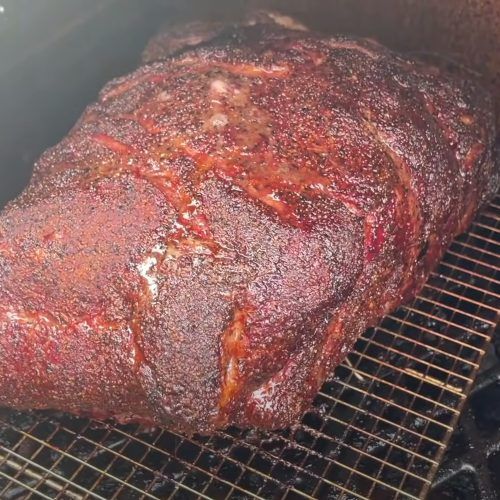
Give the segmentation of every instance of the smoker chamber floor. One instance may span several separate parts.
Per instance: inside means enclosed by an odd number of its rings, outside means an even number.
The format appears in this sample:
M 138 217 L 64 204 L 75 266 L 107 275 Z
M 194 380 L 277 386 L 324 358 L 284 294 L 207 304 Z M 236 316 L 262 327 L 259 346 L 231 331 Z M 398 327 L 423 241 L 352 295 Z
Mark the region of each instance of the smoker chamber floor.
M 265 498 L 417 499 L 425 497 L 476 375 L 500 312 L 500 201 L 499 197 L 478 217 L 468 233 L 455 241 L 419 296 L 384 319 L 380 326 L 366 332 L 347 359 L 324 386 L 300 425 L 286 431 L 261 433 L 230 428 L 209 438 L 196 436 L 190 439 L 166 430 L 148 430 L 135 425 L 122 426 L 47 412 L 20 413 L 4 410 L 0 412 L 0 498 L 4 500 L 23 499 L 56 499 L 215 498 Z

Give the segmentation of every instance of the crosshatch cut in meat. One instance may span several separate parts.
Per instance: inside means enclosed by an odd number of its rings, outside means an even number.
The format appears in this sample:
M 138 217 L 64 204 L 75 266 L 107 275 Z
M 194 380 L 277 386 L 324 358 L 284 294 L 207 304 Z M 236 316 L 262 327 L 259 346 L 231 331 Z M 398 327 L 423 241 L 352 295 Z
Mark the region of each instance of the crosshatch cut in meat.
M 479 207 L 497 190 L 499 177 L 494 162 L 495 131 L 492 99 L 471 76 L 428 62 L 421 62 L 393 52 L 372 40 L 320 35 L 282 16 L 258 14 L 238 26 L 194 23 L 159 35 L 150 42 L 139 70 L 110 82 L 65 138 L 40 157 L 28 188 L 4 209 L 0 217 L 0 404 L 20 409 L 49 408 L 98 417 L 157 424 L 188 432 L 207 432 L 228 425 L 280 428 L 297 422 L 329 372 L 346 356 L 361 332 L 416 293 L 455 235 L 465 231 Z

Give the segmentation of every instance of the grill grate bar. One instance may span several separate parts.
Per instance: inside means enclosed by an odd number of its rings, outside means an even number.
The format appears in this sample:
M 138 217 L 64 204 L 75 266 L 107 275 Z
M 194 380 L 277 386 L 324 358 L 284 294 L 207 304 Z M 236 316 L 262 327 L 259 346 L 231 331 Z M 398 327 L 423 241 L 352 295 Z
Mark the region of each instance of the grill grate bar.
M 465 330 L 472 334 L 485 340 L 489 340 L 489 336 L 485 334 L 475 331 L 473 329 L 464 326 L 445 318 L 442 318 L 436 315 L 429 313 L 425 313 L 428 317 L 438 322 L 446 323 L 450 326 Z M 401 307 L 413 313 L 422 315 L 422 311 L 420 311 L 414 307 L 405 305 Z M 479 321 L 488 322 L 492 328 L 496 325 L 492 322 L 474 315 L 471 316 L 471 318 Z M 437 305 L 441 306 L 442 304 L 428 300 L 427 302 L 431 303 L 433 305 Z M 456 312 L 460 312 L 458 309 Z
M 454 312 L 452 313 L 464 314 L 461 310 L 451 306 L 447 306 L 443 303 L 437 300 L 431 300 L 423 296 L 420 296 L 419 300 L 430 304 L 434 306 L 439 306 L 443 311 L 449 310 Z M 459 328 L 464 328 L 464 326 L 445 318 L 441 318 L 435 315 L 430 313 L 426 313 L 429 317 L 448 324 Z M 468 314 L 468 317 L 476 320 L 489 323 L 493 327 L 495 326 L 495 322 L 474 314 Z M 487 340 L 489 339 L 489 335 L 475 331 L 471 329 L 467 329 L 472 333 Z M 405 305 L 401 307 L 413 312 L 422 312 L 415 309 L 415 307 Z
M 435 353 L 442 354 L 442 355 L 461 363 L 475 367 L 479 366 L 477 363 L 455 355 L 437 347 L 429 345 L 414 339 L 411 339 L 411 342 L 417 346 L 423 347 Z M 377 329 L 378 330 L 393 336 L 396 339 L 400 341 L 404 340 L 408 341 L 408 339 L 382 326 L 378 326 Z M 376 341 L 362 337 L 362 341 L 368 342 L 375 343 Z M 380 346 L 388 349 L 390 348 L 381 343 L 376 344 Z M 397 351 L 404 355 L 407 354 L 401 351 Z
M 44 446 L 40 444 L 34 453 L 32 453 L 31 458 L 30 456 L 32 462 L 36 460 L 40 453 L 44 448 Z M 43 476 L 40 476 L 39 480 L 38 481 L 34 486 L 35 490 L 37 488 L 45 482 Z M 56 432 L 55 428 L 52 433 L 50 433 L 48 437 L 46 439 L 48 440 L 53 438 Z M 23 437 L 23 439 L 20 443 L 18 447 L 13 450 L 20 449 L 22 441 L 26 441 L 26 437 Z M 71 481 L 67 481 L 67 485 L 71 485 Z M 77 489 L 79 489 L 77 484 Z M 53 465 L 52 470 L 54 467 Z M 33 425 L 32 428 L 33 430 Z M 47 483 L 48 485 L 48 480 Z
M 483 236 L 471 230 L 469 234 L 473 237 L 490 244 L 497 245 L 498 245 L 498 243 L 491 239 Z M 481 224 L 477 223 L 476 223 L 471 227 L 477 226 L 481 227 Z M 489 228 L 491 230 L 495 230 L 497 229 Z M 482 227 L 487 227 L 483 225 Z
M 353 470 L 349 468 L 344 464 L 333 459 L 328 459 L 330 465 L 334 465 L 350 471 L 360 475 L 364 477 L 369 477 L 362 473 L 363 472 Z M 314 429 L 309 429 L 314 433 L 321 436 L 326 438 L 331 439 L 330 436 L 327 436 L 320 432 Z M 329 484 L 333 487 L 337 487 L 338 485 L 324 478 L 320 478 L 324 481 Z M 396 488 L 388 486 L 389 488 L 400 493 L 404 493 Z M 424 482 L 426 480 L 415 475 L 416 478 Z M 387 485 L 379 481 L 375 481 L 383 485 L 387 487 Z M 408 496 L 416 500 L 420 500 L 417 497 Z M 346 425 L 354 429 L 360 430 L 353 427 L 346 423 Z M 351 447 L 351 449 L 355 449 L 355 451 L 359 453 L 361 451 Z M 354 493 L 354 492 L 347 490 L 343 490 L 349 493 Z M 386 462 L 384 464 L 394 467 Z M 342 446 L 344 443 L 338 443 Z M 299 444 L 295 446 L 301 447 Z M 343 422 L 339 420 L 339 422 L 345 423 Z M 280 458 L 279 456 L 274 458 Z
M 163 450 L 153 444 L 149 443 L 118 428 L 115 431 L 123 435 L 127 438 L 133 441 L 139 442 L 147 446 L 151 449 L 159 452 L 163 452 Z M 191 441 L 179 434 L 174 431 L 168 431 L 172 434 L 181 440 Z M 196 444 L 206 451 L 213 451 L 207 447 L 202 444 L 197 442 Z M 252 493 L 238 487 L 236 489 L 240 490 L 241 492 L 255 497 Z M 235 486 L 231 483 L 222 479 L 219 480 L 233 487 Z M 200 470 L 202 470 L 194 464 L 188 464 L 193 468 Z M 234 463 L 237 463 L 237 461 L 229 457 L 226 458 Z M 258 474 L 259 474 L 259 471 L 249 468 L 249 469 Z M 177 483 L 178 486 L 182 486 L 182 483 Z M 184 460 L 178 459 L 182 462 Z
M 395 443 L 392 443 L 385 439 L 371 433 L 365 430 L 343 421 L 342 420 L 332 416 L 328 416 L 328 419 L 335 421 L 339 423 L 347 425 L 349 428 L 367 436 L 375 440 L 380 441 L 388 445 L 390 445 L 404 452 L 408 452 L 407 449 Z M 427 461 L 435 465 L 435 461 L 417 453 L 413 452 L 410 454 L 412 454 L 423 460 Z
M 446 295 L 452 296 L 470 304 L 474 304 L 478 307 L 482 307 L 491 310 L 495 315 L 498 311 L 493 307 L 483 302 L 484 303 L 469 298 L 451 291 L 445 291 Z M 442 294 L 442 291 L 438 288 L 428 283 L 424 285 L 424 289 L 428 289 L 436 291 L 440 291 Z
M 328 439 L 332 439 L 331 437 L 311 427 L 304 425 L 304 428 L 319 437 L 322 437 Z M 362 454 L 369 456 L 369 455 L 361 450 L 355 448 L 339 440 L 338 445 L 344 447 L 345 447 Z M 374 457 L 374 459 L 392 468 L 398 469 L 406 473 L 405 469 L 401 469 L 394 465 Z M 330 464 L 339 465 L 345 468 L 345 464 L 340 464 L 334 460 L 333 460 L 328 457 L 324 457 Z M 414 477 L 422 482 L 426 482 L 427 480 L 415 474 L 409 473 Z M 310 451 L 309 449 L 297 443 L 293 444 L 298 448 Z M 268 454 L 272 457 L 276 459 L 280 459 L 282 461 L 287 461 L 280 457 L 272 454 Z M 347 426 L 351 427 L 348 423 L 342 422 Z M 331 483 L 333 487 L 338 485 L 332 483 Z M 290 464 L 297 468 L 301 468 L 294 465 Z M 256 451 L 259 448 L 254 447 Z M 324 479 L 318 476 L 318 479 Z M 421 457 L 424 459 L 426 457 Z
M 487 278 L 482 274 L 475 272 L 472 270 L 452 264 L 443 260 L 439 263 L 439 267 L 447 267 L 455 271 L 459 272 L 463 274 L 468 274 L 474 277 L 474 278 L 478 278 L 489 282 L 488 288 L 493 285 L 500 286 L 500 281 L 490 276 Z M 471 259 L 467 259 L 474 264 L 476 262 Z M 462 257 L 463 259 L 463 254 Z
M 333 460 L 333 464 L 347 470 L 352 474 L 358 475 L 371 481 L 376 484 L 382 485 L 386 488 L 399 494 L 405 495 L 409 499 L 415 500 L 419 500 L 419 498 L 413 495 L 409 494 L 401 489 L 386 483 L 374 477 L 368 475 L 358 470 L 351 468 L 340 462 Z M 335 485 L 332 483 L 333 487 Z
M 77 477 L 81 473 L 85 470 L 84 468 L 84 464 L 80 463 L 78 467 L 69 478 L 70 481 Z M 70 456 L 70 454 L 61 450 L 60 454 L 58 458 L 52 467 L 54 467 L 64 459 Z M 95 447 L 90 455 L 86 457 L 86 461 L 89 461 L 96 457 L 100 452 L 99 448 Z M 75 440 L 72 444 L 69 449 L 73 448 L 86 440 L 83 439 L 79 441 L 80 438 L 73 433 Z M 99 481 L 99 477 L 88 487 L 92 490 L 95 490 L 96 485 Z M 72 431 L 63 427 L 59 428 L 64 430 L 65 432 L 72 433 Z M 88 430 L 90 427 L 90 422 L 85 426 L 85 430 Z M 110 432 L 108 431 L 103 439 L 105 439 L 109 436 Z M 110 450 L 114 449 L 114 445 L 110 445 L 109 448 Z M 104 472 L 108 471 L 110 465 L 105 468 Z M 82 437 L 85 433 L 81 433 Z M 89 441 L 88 439 L 85 441 Z
M 403 411 L 411 413 L 418 418 L 424 419 L 429 421 L 437 425 L 442 427 L 447 430 L 452 430 L 452 428 L 447 425 L 423 414 L 417 412 L 409 408 L 404 407 L 394 402 L 377 395 L 369 395 L 374 398 L 375 398 L 388 405 L 391 405 Z M 350 389 L 358 391 L 365 395 L 369 394 L 368 393 L 354 386 L 342 381 L 336 381 Z M 320 392 L 321 395 L 325 393 Z
M 400 471 L 409 474 L 416 479 L 424 483 L 428 482 L 426 479 L 398 467 L 383 460 L 381 460 L 376 457 L 371 457 L 375 460 L 389 467 Z M 322 437 L 328 439 L 332 439 L 331 437 L 313 428 L 304 425 L 304 428 L 308 430 L 312 433 L 319 437 Z M 369 454 L 353 447 L 339 440 L 338 445 L 340 446 L 348 448 L 358 453 L 360 453 L 366 456 L 370 456 Z M 329 463 L 340 467 L 347 468 L 344 464 L 339 463 L 336 461 L 327 457 L 324 457 Z M 295 443 L 294 446 L 309 451 L 306 447 L 304 447 L 299 444 Z M 272 454 L 268 454 L 272 457 L 284 461 L 283 458 Z M 345 422 L 341 422 L 348 427 L 355 429 L 355 428 Z M 296 468 L 301 468 L 294 465 L 292 465 Z M 421 457 L 422 459 L 426 459 L 426 457 Z M 331 483 L 332 487 L 335 484 Z M 323 478 L 318 477 L 319 480 Z
M 473 227 L 483 227 L 481 228 L 486 229 L 489 231 L 496 231 L 497 229 L 497 228 L 484 223 L 485 222 L 474 222 Z M 495 245 L 499 245 L 498 241 L 489 240 Z M 471 234 L 476 234 L 473 232 L 471 232 Z
M 40 498 L 51 500 L 51 497 L 48 496 L 36 490 L 30 486 L 25 483 L 24 483 L 8 474 L 0 470 L 0 476 L 20 487 L 23 491 L 26 490 L 30 491 L 30 492 L 35 494 Z
M 418 328 L 425 332 L 433 335 L 449 342 L 454 343 L 460 346 L 460 347 L 469 349 L 475 351 L 481 355 L 483 355 L 485 351 L 482 349 L 464 342 L 457 339 L 452 338 L 432 330 L 413 322 L 407 319 L 403 319 L 390 315 L 388 317 L 395 320 L 399 321 L 404 324 L 413 327 Z M 406 308 L 409 312 L 421 314 L 421 312 L 415 309 L 410 308 Z M 432 319 L 436 319 L 433 315 Z M 465 329 L 462 326 L 461 329 Z
M 411 475 L 416 479 L 423 482 L 428 482 L 426 479 L 398 467 L 385 461 L 379 459 L 375 457 L 371 457 L 381 463 L 387 466 Z M 317 436 L 322 437 L 328 439 L 332 439 L 331 437 L 313 428 L 304 425 L 304 429 L 305 428 Z M 369 457 L 369 454 L 353 447 L 339 440 L 338 445 L 344 447 L 345 447 L 362 454 Z M 327 457 L 324 457 L 329 463 L 338 466 L 345 468 L 345 465 L 338 462 Z M 308 449 L 294 442 L 294 446 L 307 450 Z M 347 426 L 354 429 L 356 429 L 346 422 L 342 422 Z M 280 458 L 283 462 L 283 458 L 270 454 L 274 458 Z M 422 456 L 422 460 L 427 458 Z
M 394 348 L 383 344 L 373 339 L 362 338 L 361 341 L 380 347 L 388 351 L 410 360 L 424 365 L 428 367 L 432 367 L 444 373 L 448 373 L 445 368 L 438 367 L 427 361 L 400 350 Z M 465 381 L 470 381 L 469 377 L 459 374 L 455 374 L 454 376 Z M 365 355 L 369 360 L 374 358 L 369 357 Z M 352 351 L 354 352 L 361 355 L 358 351 Z
M 468 255 L 461 253 L 455 252 L 451 247 L 447 252 L 447 254 L 457 257 L 462 260 L 466 262 L 470 262 L 475 265 L 479 265 L 489 269 L 489 270 L 493 272 L 497 271 L 497 268 L 486 261 L 480 261 Z M 465 244 L 460 242 L 455 242 L 467 248 L 477 250 L 475 251 L 483 252 L 483 249 L 479 249 L 470 245 Z M 466 269 L 457 267 L 462 270 L 467 271 Z M 493 282 L 497 283 L 497 281 L 492 279 Z
M 367 457 L 369 457 L 373 460 L 388 467 L 409 475 L 418 480 L 424 483 L 430 483 L 430 481 L 410 471 L 408 471 L 396 465 L 390 463 L 385 460 L 379 458 L 371 455 L 365 451 L 354 447 L 341 441 L 338 441 L 338 446 L 346 448 Z M 303 426 L 316 435 L 329 439 L 331 439 L 331 437 L 321 432 L 309 427 Z M 359 430 L 357 429 L 342 421 L 344 423 L 351 429 L 356 430 Z M 331 460 L 330 463 L 336 463 L 335 461 Z M 426 458 L 424 457 L 418 457 L 421 458 Z
M 346 488 L 339 484 L 335 484 L 335 490 L 337 490 L 352 496 L 354 498 L 361 500 L 371 500 L 369 497 L 361 495 L 360 494 Z M 318 483 L 318 485 L 312 495 L 311 498 L 318 498 L 320 497 L 315 494 L 317 490 L 320 485 L 320 483 Z M 338 498 L 343 500 L 346 497 L 338 497 Z M 281 498 L 285 498 L 287 497 L 283 497 Z M 337 491 L 334 492 L 337 493 Z M 331 497 L 334 498 L 336 497 Z
M 294 469 L 304 471 L 299 465 L 291 463 L 279 456 L 272 453 L 266 452 L 266 454 L 273 459 L 278 460 L 282 462 L 290 464 Z M 309 498 L 309 496 L 298 490 L 291 488 L 290 490 L 297 494 L 306 498 Z M 258 448 L 252 445 L 248 446 L 253 448 L 253 456 L 255 456 L 255 452 L 262 451 Z M 228 436 L 229 435 L 220 430 L 220 434 Z M 294 444 L 298 448 L 305 448 L 298 444 Z M 323 478 L 316 476 L 317 481 Z M 245 493 L 249 494 L 253 496 L 251 493 L 245 492 Z M 350 492 L 349 489 L 345 491 Z M 258 472 L 255 469 L 254 472 Z M 332 485 L 333 487 L 333 482 Z
M 11 450 L 7 450 L 2 445 L 0 449 L 9 455 L 1 456 L 0 457 L 9 467 L 20 473 L 38 481 L 45 480 L 45 484 L 56 491 L 62 491 L 68 484 L 87 495 L 90 495 L 94 498 L 105 500 L 104 498 L 94 494 L 79 485 L 69 481 L 55 472 L 45 468 L 33 461 L 26 458 Z M 27 465 L 41 470 L 45 476 L 50 476 L 62 481 L 67 485 L 62 485 L 51 479 L 44 478 L 43 475 L 27 468 Z M 81 495 L 73 492 L 65 491 L 66 495 L 72 499 L 79 500 L 83 498 Z M 25 464 L 23 465 L 17 464 L 13 460 L 9 460 L 8 456 L 13 456 Z M 36 491 L 36 485 L 33 491 Z
M 12 427 L 25 437 L 36 441 L 40 444 L 52 449 L 54 451 L 59 453 L 66 454 L 66 456 L 70 456 L 63 451 L 59 450 L 48 443 L 36 437 L 37 436 L 30 435 L 12 424 Z M 122 482 L 121 480 L 112 476 L 92 465 L 81 460 L 75 456 L 71 456 L 72 459 L 91 469 L 115 479 L 119 482 Z M 40 467 L 44 472 L 48 474 L 55 475 L 56 473 L 37 464 L 26 459 L 30 465 L 36 465 Z M 134 487 L 123 482 L 125 485 L 140 493 L 144 493 L 139 489 Z M 149 496 L 150 499 L 155 497 Z M 69 480 L 65 479 L 66 483 Z M 197 493 L 194 490 L 193 493 Z
M 490 201 L 489 208 L 492 208 L 500 210 L 500 205 L 499 205 L 495 203 L 498 200 L 495 200 L 491 202 Z M 498 196 L 497 197 L 498 199 Z
M 440 447 L 446 448 L 445 447 L 442 442 L 438 441 L 427 436 L 423 436 L 420 434 L 406 427 L 404 427 L 396 423 L 377 415 L 375 419 L 379 421 L 394 427 L 397 429 L 406 433 L 412 434 L 416 437 L 424 439 Z M 329 397 L 334 400 L 336 405 L 341 405 L 346 406 L 354 410 L 359 411 L 365 411 L 363 412 L 368 413 L 367 411 L 343 401 L 324 394 L 323 392 L 318 393 L 323 396 Z M 368 395 L 368 393 L 364 393 L 364 395 Z
M 500 214 L 500 212 L 498 213 L 491 210 L 494 208 L 494 204 L 490 204 L 487 208 L 483 210 L 482 214 L 482 218 L 487 218 L 495 220 L 495 224 Z M 494 230 L 496 231 L 499 229 L 497 228 Z
M 453 242 L 453 245 L 459 245 L 468 249 L 470 249 L 488 256 L 494 257 L 494 258 L 498 259 L 498 254 L 496 254 L 496 253 L 483 248 L 478 249 L 478 248 L 468 243 L 458 240 Z M 463 254 L 459 254 L 460 258 L 464 258 Z M 482 264 L 482 261 L 477 263 Z
M 85 437 L 83 437 L 86 441 L 93 445 L 97 449 L 105 450 L 106 451 L 110 451 L 115 457 L 124 458 L 124 455 L 117 452 L 113 450 L 110 446 L 106 447 L 95 441 L 89 439 Z M 151 468 L 145 465 L 130 458 L 126 458 L 126 460 L 139 467 L 150 470 L 151 472 L 155 472 Z M 186 490 L 192 493 L 200 495 L 195 491 L 183 484 L 175 481 L 177 488 Z M 128 439 L 132 436 L 127 436 Z M 209 498 L 207 497 L 202 497 L 203 498 Z M 127 443 L 126 441 L 123 442 Z
M 8 468 L 9 466 L 8 454 L 9 455 L 14 454 L 16 449 L 20 449 L 25 443 L 25 438 L 23 435 L 13 448 L 10 450 L 5 447 L 0 443 L 0 450 L 4 450 L 8 455 L 2 455 L 0 462 L 3 462 Z M 23 459 L 24 464 L 12 469 L 16 471 L 15 476 L 22 476 L 24 472 L 27 468 L 29 464 L 29 461 Z M 30 459 L 31 463 L 37 456 L 42 447 L 40 444 L 35 451 L 31 453 Z M 0 491 L 0 498 L 5 494 L 7 486 Z M 43 470 L 45 469 L 42 467 L 40 468 Z M 35 484 L 34 489 L 37 488 Z M 32 426 L 31 430 L 34 428 Z M 12 459 L 10 462 L 12 463 Z
M 352 450 L 365 456 L 370 456 L 369 454 L 359 449 L 353 447 L 342 442 L 338 442 L 338 445 Z M 407 471 L 385 461 L 379 459 L 375 457 L 370 457 L 382 464 L 405 473 L 407 473 Z M 306 426 L 303 426 L 314 434 L 318 436 L 328 439 L 332 438 L 317 430 Z M 330 459 L 326 458 L 331 465 L 339 466 L 347 470 L 351 470 L 346 467 L 345 464 L 340 463 L 335 460 Z M 419 476 L 417 474 L 409 473 L 412 477 L 424 483 L 428 482 L 426 479 Z M 337 487 L 337 484 L 331 483 L 330 481 L 326 481 L 333 486 Z M 347 426 L 353 428 L 353 427 L 346 423 L 342 422 Z M 296 444 L 296 446 L 300 448 L 305 448 L 301 446 Z M 318 477 L 319 480 L 323 478 Z M 273 458 L 279 458 L 278 456 Z M 346 491 L 352 493 L 348 490 Z
M 373 378 L 374 380 L 381 381 L 407 393 L 438 406 L 448 409 L 447 405 L 433 400 L 427 397 L 404 388 L 396 386 L 396 385 L 374 376 L 358 368 L 353 370 L 362 375 Z M 377 362 L 382 366 L 392 369 L 400 373 L 406 374 L 410 373 L 410 368 L 406 368 L 404 369 L 390 365 L 390 364 L 377 359 L 370 356 L 365 353 L 361 353 L 355 349 L 350 353 L 352 354 L 360 356 L 365 359 L 375 362 Z M 425 381 L 455 394 L 460 397 L 465 397 L 461 390 L 445 384 L 436 379 L 430 379 Z
M 486 290 L 479 287 L 473 284 L 462 281 L 450 276 L 446 276 L 433 272 L 430 277 L 438 278 L 450 282 L 455 283 L 463 287 L 465 287 L 475 291 L 481 292 L 482 294 L 491 296 L 493 298 L 500 298 L 500 294 L 494 292 L 490 290 Z

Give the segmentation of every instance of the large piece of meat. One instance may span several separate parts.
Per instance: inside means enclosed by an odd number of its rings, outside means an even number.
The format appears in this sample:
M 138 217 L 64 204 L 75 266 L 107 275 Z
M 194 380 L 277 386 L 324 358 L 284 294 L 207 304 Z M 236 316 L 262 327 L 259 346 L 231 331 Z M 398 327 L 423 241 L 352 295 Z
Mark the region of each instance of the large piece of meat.
M 0 219 L 0 404 L 17 408 L 52 408 L 81 414 L 156 423 L 189 432 L 205 432 L 230 424 L 277 429 L 298 420 L 331 369 L 342 360 L 360 334 L 387 312 L 415 294 L 452 239 L 467 227 L 479 206 L 497 190 L 498 176 L 493 159 L 495 132 L 490 96 L 463 72 L 407 59 L 369 40 L 327 36 L 309 32 L 281 17 L 260 15 L 238 27 L 196 24 L 158 37 L 149 45 L 142 68 L 107 85 L 64 140 L 41 156 L 28 189 L 2 212 Z

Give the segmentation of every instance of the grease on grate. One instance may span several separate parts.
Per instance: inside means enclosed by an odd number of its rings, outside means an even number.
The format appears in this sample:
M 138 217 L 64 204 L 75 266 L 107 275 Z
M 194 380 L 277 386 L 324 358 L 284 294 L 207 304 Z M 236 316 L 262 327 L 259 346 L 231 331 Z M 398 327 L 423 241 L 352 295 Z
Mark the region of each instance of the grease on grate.
M 500 308 L 500 201 L 500 196 L 477 220 L 469 232 L 456 240 L 419 296 L 412 302 L 385 318 L 379 327 L 367 331 L 357 343 L 354 350 L 324 386 L 300 425 L 284 431 L 263 433 L 232 428 L 209 437 L 186 438 L 166 430 L 146 430 L 134 425 L 122 426 L 47 412 L 17 413 L 4 409 L 0 414 L 0 498 L 7 500 L 31 498 L 67 499 L 202 498 L 332 498 L 353 499 L 422 498 L 428 490 L 471 387 L 494 328 Z

